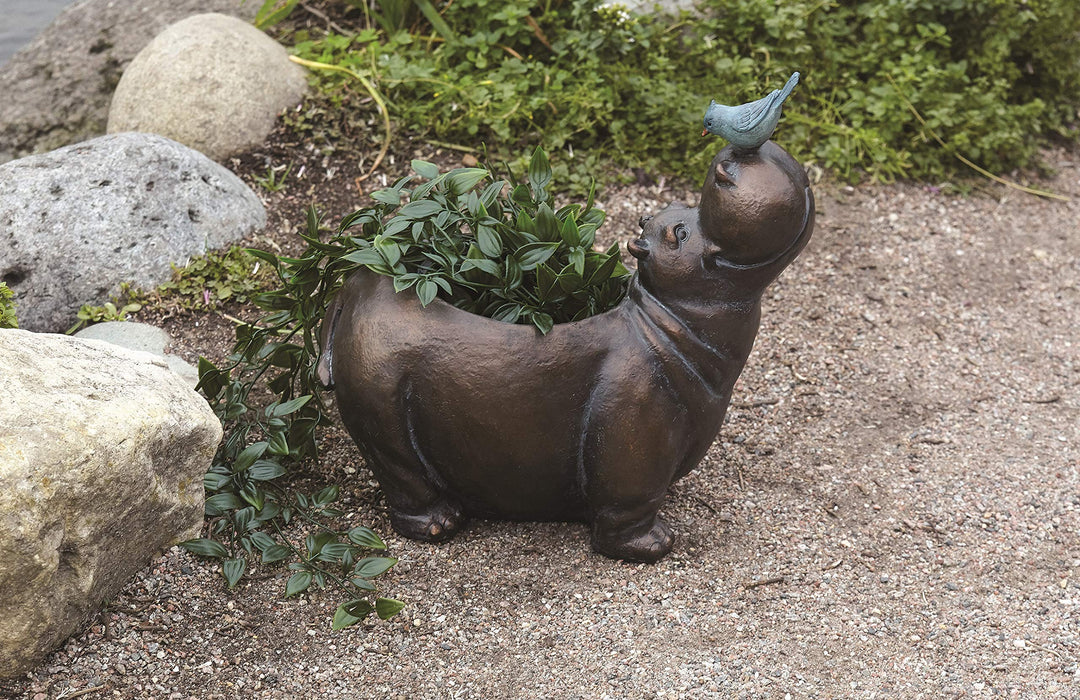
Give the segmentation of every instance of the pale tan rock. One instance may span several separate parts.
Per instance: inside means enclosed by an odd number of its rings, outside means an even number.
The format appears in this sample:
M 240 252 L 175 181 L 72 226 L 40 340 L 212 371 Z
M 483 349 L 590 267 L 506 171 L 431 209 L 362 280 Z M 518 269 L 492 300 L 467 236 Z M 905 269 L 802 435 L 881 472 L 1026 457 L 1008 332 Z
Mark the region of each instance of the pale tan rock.
M 220 162 L 228 156 L 264 143 L 281 111 L 300 103 L 307 88 L 306 71 L 289 60 L 285 49 L 254 27 L 237 18 L 211 12 L 179 21 L 154 38 L 131 62 L 117 86 L 109 112 L 107 132 L 137 131 L 160 134 L 197 150 Z
M 203 515 L 203 477 L 222 435 L 221 425 L 205 401 L 153 355 L 121 349 L 104 342 L 17 330 L 0 330 L 0 495 L 0 673 L 0 677 L 14 677 L 32 668 L 70 635 L 158 551 L 197 534 Z
M 41 153 L 104 134 L 112 95 L 124 69 L 149 41 L 168 26 L 190 15 L 211 12 L 227 13 L 246 19 L 253 19 L 262 2 L 231 0 L 139 0 L 135 2 L 108 0 L 79 0 L 66 7 L 47 29 L 0 67 L 0 163 L 35 153 Z M 0 14 L 0 26 L 6 20 Z

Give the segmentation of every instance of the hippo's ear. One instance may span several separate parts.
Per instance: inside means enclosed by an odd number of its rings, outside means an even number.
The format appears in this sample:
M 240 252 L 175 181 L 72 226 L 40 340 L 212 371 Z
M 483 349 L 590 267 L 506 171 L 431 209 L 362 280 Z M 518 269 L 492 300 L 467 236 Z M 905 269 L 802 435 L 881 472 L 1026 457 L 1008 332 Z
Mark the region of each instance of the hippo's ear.
M 708 239 L 705 239 L 702 256 L 708 269 L 716 266 L 717 262 L 721 257 L 722 248 Z

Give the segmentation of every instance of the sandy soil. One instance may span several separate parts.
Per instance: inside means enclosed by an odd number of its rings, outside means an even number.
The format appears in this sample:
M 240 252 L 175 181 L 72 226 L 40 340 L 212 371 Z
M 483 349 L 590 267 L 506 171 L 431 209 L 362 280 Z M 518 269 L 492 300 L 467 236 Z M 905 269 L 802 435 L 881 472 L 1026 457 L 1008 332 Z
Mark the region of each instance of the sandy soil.
M 673 487 L 664 514 L 679 536 L 673 553 L 655 566 L 627 565 L 590 552 L 584 525 L 473 522 L 448 545 L 425 545 L 393 536 L 372 478 L 341 431 L 329 434 L 322 479 L 343 479 L 349 522 L 369 524 L 385 535 L 400 564 L 383 581 L 383 592 L 409 604 L 398 618 L 332 633 L 329 620 L 340 599 L 330 591 L 283 600 L 285 570 L 263 567 L 230 594 L 212 565 L 173 548 L 140 573 L 106 611 L 26 678 L 0 687 L 0 696 L 35 698 L 836 698 L 1080 698 L 1080 213 L 1080 154 L 1047 153 L 1058 175 L 1040 184 L 1073 198 L 1066 203 L 1039 199 L 994 185 L 960 198 L 920 185 L 818 187 L 819 224 L 811 245 L 765 297 L 762 328 L 721 434 L 700 469 Z M 289 239 L 312 196 L 328 204 L 332 219 L 360 203 L 354 179 L 361 168 L 304 152 L 303 146 L 278 143 L 232 164 L 250 181 L 270 164 L 297 163 L 283 192 L 265 193 L 272 220 L 263 241 Z M 630 239 L 639 216 L 694 193 L 649 183 L 606 190 L 607 238 Z M 141 318 L 166 326 L 187 358 L 224 355 L 231 343 L 230 324 L 217 316 L 177 311 Z M 383 166 L 391 180 L 411 153 Z M 419 152 L 452 164 L 458 154 Z

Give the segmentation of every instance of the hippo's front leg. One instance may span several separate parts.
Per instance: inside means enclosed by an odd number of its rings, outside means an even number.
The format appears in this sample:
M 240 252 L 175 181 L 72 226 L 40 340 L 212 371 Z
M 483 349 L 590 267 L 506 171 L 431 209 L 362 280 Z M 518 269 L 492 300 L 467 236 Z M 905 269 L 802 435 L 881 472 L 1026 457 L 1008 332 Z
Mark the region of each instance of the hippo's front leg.
M 683 411 L 656 387 L 638 385 L 628 388 L 632 381 L 623 376 L 615 383 L 596 390 L 591 403 L 583 447 L 584 489 L 590 512 L 593 548 L 597 551 L 613 558 L 652 563 L 667 555 L 673 544 L 674 536 L 670 528 L 657 516 L 681 459 L 683 440 L 679 439 L 680 417 Z

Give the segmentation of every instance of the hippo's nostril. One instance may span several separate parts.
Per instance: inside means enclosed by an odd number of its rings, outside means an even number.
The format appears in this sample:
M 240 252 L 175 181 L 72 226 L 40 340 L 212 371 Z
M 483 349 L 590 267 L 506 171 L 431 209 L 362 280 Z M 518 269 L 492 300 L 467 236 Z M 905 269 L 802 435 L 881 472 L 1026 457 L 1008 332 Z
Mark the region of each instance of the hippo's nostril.
M 639 220 L 639 227 L 644 228 L 647 223 L 652 219 L 652 216 L 642 216 Z
M 649 245 L 647 240 L 643 238 L 628 241 L 627 248 L 631 255 L 637 259 L 643 260 L 649 256 Z

